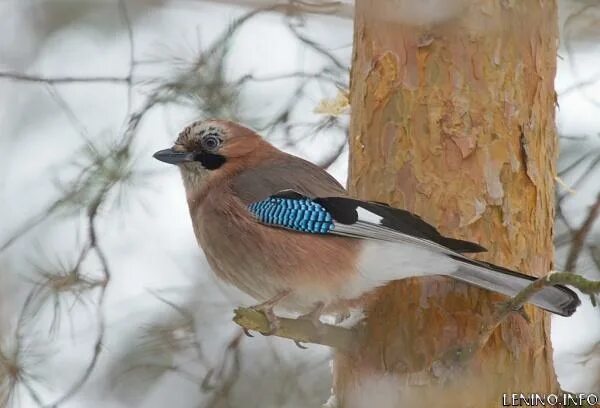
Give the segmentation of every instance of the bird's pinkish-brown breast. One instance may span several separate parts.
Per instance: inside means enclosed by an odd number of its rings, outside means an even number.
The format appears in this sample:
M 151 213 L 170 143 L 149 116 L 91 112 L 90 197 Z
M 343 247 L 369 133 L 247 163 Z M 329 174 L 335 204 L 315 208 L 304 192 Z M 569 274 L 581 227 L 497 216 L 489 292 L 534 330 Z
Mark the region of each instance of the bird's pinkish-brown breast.
M 226 184 L 214 184 L 198 204 L 190 207 L 197 239 L 216 275 L 254 297 L 259 301 L 264 301 L 287 289 L 294 288 L 294 293 L 283 301 L 281 306 L 296 311 L 310 310 L 315 302 L 323 301 L 328 304 L 338 298 L 346 280 L 357 273 L 355 267 L 360 245 L 359 241 L 349 238 L 297 233 L 292 231 L 262 225 L 256 222 L 243 203 L 233 195 Z

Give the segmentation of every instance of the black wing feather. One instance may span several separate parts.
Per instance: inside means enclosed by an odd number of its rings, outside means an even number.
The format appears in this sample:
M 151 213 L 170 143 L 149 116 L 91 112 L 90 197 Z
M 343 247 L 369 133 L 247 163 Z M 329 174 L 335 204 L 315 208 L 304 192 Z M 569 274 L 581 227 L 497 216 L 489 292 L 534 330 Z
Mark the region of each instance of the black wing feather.
M 434 227 L 418 216 L 408 211 L 392 207 L 383 203 L 369 201 L 365 201 L 344 197 L 321 197 L 313 200 L 325 208 L 332 216 L 334 220 L 343 224 L 354 224 L 358 219 L 358 215 L 357 208 L 360 207 L 377 215 L 382 217 L 381 225 L 407 235 L 431 241 L 457 252 L 462 253 L 486 252 L 485 248 L 475 243 L 467 241 L 450 238 L 444 236 Z

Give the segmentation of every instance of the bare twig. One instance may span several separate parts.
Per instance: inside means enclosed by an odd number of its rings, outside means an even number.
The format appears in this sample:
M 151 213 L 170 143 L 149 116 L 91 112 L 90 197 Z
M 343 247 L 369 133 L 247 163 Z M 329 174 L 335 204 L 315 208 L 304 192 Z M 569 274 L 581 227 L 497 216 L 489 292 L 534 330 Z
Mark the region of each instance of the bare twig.
M 49 215 L 55 212 L 59 208 L 59 203 L 63 201 L 59 199 L 37 214 L 29 219 L 22 225 L 5 241 L 0 244 L 0 253 L 6 250 L 14 244 L 17 240 L 42 223 L 47 219 Z
M 434 367 L 456 368 L 458 366 L 465 366 L 468 361 L 480 350 L 484 347 L 493 333 L 498 327 L 508 316 L 514 312 L 519 312 L 524 304 L 528 302 L 533 296 L 547 286 L 560 285 L 569 285 L 574 287 L 586 294 L 590 295 L 594 304 L 595 304 L 594 296 L 600 292 L 600 281 L 591 281 L 570 272 L 552 272 L 547 275 L 539 278 L 523 289 L 507 302 L 503 303 L 489 319 L 487 323 L 482 325 L 476 338 L 463 345 L 448 350 L 434 360 L 430 367 L 425 370 L 430 370 Z
M 581 18 L 587 15 L 592 10 L 598 7 L 597 2 L 582 2 L 582 6 L 576 11 L 570 14 L 565 21 L 563 26 L 564 38 L 564 44 L 569 57 L 568 59 L 570 67 L 576 77 L 580 77 L 574 46 L 576 38 L 572 30 L 576 27 Z M 577 86 L 574 88 L 580 91 L 582 96 L 588 101 L 596 106 L 600 106 L 600 103 L 595 99 L 595 95 L 590 97 L 585 91 L 586 85 L 581 86 Z
M 107 258 L 104 252 L 99 245 L 96 224 L 99 208 L 103 201 L 106 191 L 101 191 L 96 199 L 90 206 L 88 210 L 88 233 L 89 247 L 95 251 L 100 262 L 103 276 L 103 279 L 100 284 L 100 291 L 97 302 L 97 311 L 96 315 L 97 323 L 97 332 L 91 359 L 80 377 L 69 387 L 65 393 L 54 402 L 46 406 L 48 407 L 56 407 L 74 396 L 80 390 L 90 377 L 99 359 L 101 353 L 105 335 L 105 328 L 104 302 L 106 293 L 106 289 L 111 279 L 111 273 Z
M 600 166 L 600 154 L 596 153 L 596 157 L 589 163 L 575 182 L 570 185 L 573 190 L 579 190 L 580 186 L 592 175 L 594 174 L 593 172 L 597 166 Z M 559 198 L 558 203 L 562 203 L 568 196 L 571 196 L 571 193 L 567 192 L 562 194 Z M 584 156 L 582 156 L 581 160 L 584 161 Z
M 202 387 L 205 391 L 212 388 L 213 394 L 211 398 L 202 406 L 205 408 L 213 408 L 222 406 L 221 402 L 227 397 L 240 376 L 241 366 L 241 353 L 240 346 L 243 339 L 243 332 L 239 331 L 232 339 L 227 346 L 220 366 L 215 370 L 211 370 L 203 382 Z M 221 380 L 218 386 L 213 388 L 207 384 L 213 376 Z
M 188 344 L 187 345 L 192 347 L 196 355 L 199 362 L 205 366 L 208 365 L 207 360 L 205 356 L 199 339 L 197 335 L 197 329 L 195 323 L 194 318 L 191 312 L 185 308 L 178 305 L 155 292 L 151 292 L 157 299 L 169 306 L 179 314 L 184 320 L 182 325 L 189 327 L 189 332 L 192 334 L 188 340 Z
M 586 238 L 590 232 L 595 221 L 600 214 L 600 194 L 598 194 L 595 203 L 590 208 L 586 218 L 579 228 L 573 235 L 572 243 L 569 251 L 565 265 L 565 270 L 573 272 L 575 269 L 577 261 L 584 246 Z
M 343 2 L 339 1 L 318 1 L 294 0 L 290 0 L 290 4 L 298 6 L 301 11 L 305 12 L 323 14 L 334 14 L 338 12 L 345 6 Z
M 329 0 L 319 1 L 291 0 L 273 0 L 271 4 L 276 4 L 279 6 L 274 11 L 283 13 L 287 15 L 296 15 L 304 13 L 334 15 L 345 19 L 352 18 L 354 12 L 354 8 L 352 4 L 344 3 L 340 1 L 327 1 Z M 203 1 L 216 2 L 220 4 L 229 4 L 252 8 L 264 7 L 265 0 L 201 0 Z
M 20 385 L 24 389 L 34 403 L 39 407 L 43 406 L 42 400 L 38 392 L 33 385 L 34 382 L 39 382 L 39 378 L 32 372 L 32 368 L 46 359 L 43 356 L 35 352 L 31 345 L 24 344 L 25 340 L 22 330 L 27 318 L 25 311 L 26 307 L 33 295 L 31 293 L 26 299 L 19 315 L 13 337 L 13 345 L 7 350 L 2 349 L 7 344 L 0 344 L 0 406 L 9 406 L 18 398 L 17 389 Z
M 127 115 L 129 115 L 131 111 L 132 107 L 133 95 L 133 77 L 135 66 L 135 44 L 133 30 L 131 22 L 125 1 L 126 0 L 119 0 L 119 9 L 126 27 L 128 37 L 129 45 L 129 68 L 127 76 Z
M 299 71 L 282 74 L 278 74 L 259 77 L 249 74 L 242 77 L 236 83 L 241 85 L 246 82 L 268 82 L 289 79 L 314 79 L 329 82 L 341 86 L 345 86 L 345 83 L 339 79 L 339 74 L 328 69 L 324 69 L 317 72 L 309 72 Z
M 301 33 L 298 28 L 292 22 L 288 22 L 288 27 L 297 39 L 312 49 L 317 53 L 321 55 L 330 61 L 338 69 L 347 71 L 348 67 L 339 60 L 335 55 L 325 48 L 320 44 Z
M 556 201 L 556 209 L 555 216 L 556 220 L 560 220 L 566 228 L 565 232 L 558 234 L 554 237 L 554 245 L 558 248 L 570 243 L 573 237 L 575 230 L 570 221 L 566 216 L 563 210 L 562 205 L 557 198 Z
M 579 81 L 572 84 L 557 93 L 561 98 L 573 92 L 593 85 L 600 81 L 600 74 L 597 74 L 588 79 Z
M 561 178 L 573 170 L 577 168 L 586 160 L 591 157 L 595 154 L 594 151 L 589 151 L 581 155 L 575 160 L 564 168 L 558 171 L 557 177 Z
M 598 245 L 588 245 L 588 250 L 589 248 L 591 258 L 595 265 L 599 272 L 600 270 L 600 246 Z
M 119 84 L 128 83 L 128 77 L 102 76 L 80 77 L 63 76 L 61 77 L 51 77 L 26 74 L 12 71 L 6 71 L 4 72 L 0 72 L 0 78 L 17 81 L 41 83 L 54 84 L 64 84 L 87 83 L 114 83 Z
M 340 350 L 351 351 L 356 340 L 357 331 L 336 326 L 320 323 L 316 325 L 311 321 L 300 319 L 279 318 L 280 326 L 273 335 L 279 337 L 291 339 L 301 343 L 310 343 L 319 344 L 332 347 Z M 249 308 L 239 308 L 234 311 L 233 321 L 242 327 L 246 329 L 265 333 L 269 331 L 269 322 L 262 312 Z
M 547 280 L 550 285 L 569 285 L 574 287 L 583 293 L 589 295 L 594 306 L 596 306 L 595 296 L 600 292 L 600 281 L 595 281 L 589 280 L 579 275 L 568 272 L 555 272 L 547 275 Z
M 48 92 L 53 99 L 65 114 L 72 126 L 80 135 L 86 139 L 88 139 L 89 135 L 87 128 L 83 122 L 76 116 L 74 112 L 69 105 L 56 89 L 55 84 L 47 83 Z
M 18 240 L 38 225 L 63 208 L 68 203 L 80 195 L 87 186 L 93 184 L 97 175 L 89 167 L 83 169 L 74 184 L 73 188 L 23 225 L 6 240 L 0 244 L 0 253 L 10 247 Z M 169 83 L 162 85 L 153 91 L 139 109 L 129 115 L 127 125 L 118 146 L 113 147 L 111 154 L 115 157 L 129 157 L 132 144 L 137 134 L 137 130 L 143 119 L 155 106 L 175 101 L 174 98 L 165 94 L 173 84 Z M 15 72 L 8 72 L 0 73 L 0 78 L 34 82 L 50 85 L 81 82 L 92 83 L 113 82 L 128 85 L 132 82 L 132 69 L 135 61 L 133 59 L 134 45 L 130 43 L 130 71 L 127 77 L 52 77 L 36 76 Z M 214 44 L 201 54 L 195 64 L 189 68 L 188 75 L 196 74 L 200 71 L 206 61 L 213 61 L 223 57 L 219 55 L 223 50 L 233 33 L 251 18 L 263 12 L 271 11 L 283 6 L 277 5 L 252 11 L 237 19 Z M 69 119 L 86 139 L 85 128 L 58 94 L 51 89 L 51 95 L 63 110 Z M 111 190 L 116 183 L 112 183 L 106 194 Z M 130 36 L 130 42 L 133 41 L 133 32 Z M 178 77 L 175 82 L 182 80 Z M 180 88 L 175 89 L 181 93 Z M 218 87 L 223 87 L 219 82 Z

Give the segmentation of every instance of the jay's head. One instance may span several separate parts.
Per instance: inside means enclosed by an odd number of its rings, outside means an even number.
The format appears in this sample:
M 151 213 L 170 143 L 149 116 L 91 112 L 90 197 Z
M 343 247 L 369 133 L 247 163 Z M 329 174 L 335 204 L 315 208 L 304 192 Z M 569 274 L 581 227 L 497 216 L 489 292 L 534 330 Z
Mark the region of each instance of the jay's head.
M 201 182 L 212 174 L 235 168 L 239 166 L 260 149 L 268 148 L 269 144 L 263 141 L 261 137 L 251 130 L 233 122 L 221 120 L 196 121 L 183 129 L 172 147 L 156 152 L 153 157 L 159 160 L 179 167 L 185 180 L 192 182 Z

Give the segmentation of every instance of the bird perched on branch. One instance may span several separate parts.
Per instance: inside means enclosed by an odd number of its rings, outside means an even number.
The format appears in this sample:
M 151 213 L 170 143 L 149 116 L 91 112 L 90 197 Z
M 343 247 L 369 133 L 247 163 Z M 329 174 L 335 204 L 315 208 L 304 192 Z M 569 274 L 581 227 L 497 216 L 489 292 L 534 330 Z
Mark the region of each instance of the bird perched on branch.
M 418 216 L 379 202 L 365 201 L 351 197 L 333 177 L 316 165 L 277 149 L 251 130 L 233 122 L 211 120 L 192 123 L 181 132 L 173 147 L 155 153 L 154 158 L 180 167 L 196 238 L 217 276 L 234 285 L 260 302 L 255 308 L 264 311 L 273 330 L 278 323 L 273 311 L 274 306 L 303 314 L 305 318 L 317 319 L 323 313 L 341 311 L 355 300 L 388 282 L 411 277 L 443 275 L 512 297 L 536 279 L 489 263 L 469 259 L 462 254 L 486 251 L 477 244 L 444 236 Z M 571 315 L 580 303 L 576 294 L 564 286 L 547 286 L 530 298 L 530 302 L 548 311 L 565 316 Z

